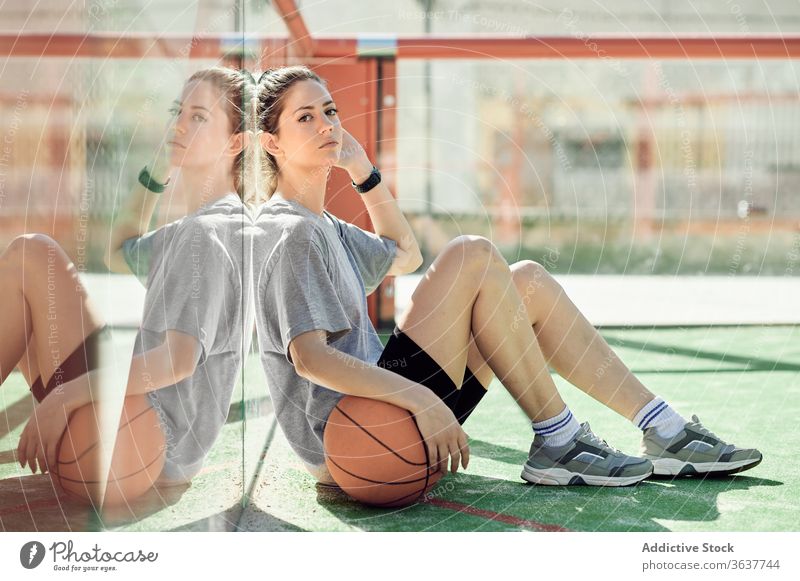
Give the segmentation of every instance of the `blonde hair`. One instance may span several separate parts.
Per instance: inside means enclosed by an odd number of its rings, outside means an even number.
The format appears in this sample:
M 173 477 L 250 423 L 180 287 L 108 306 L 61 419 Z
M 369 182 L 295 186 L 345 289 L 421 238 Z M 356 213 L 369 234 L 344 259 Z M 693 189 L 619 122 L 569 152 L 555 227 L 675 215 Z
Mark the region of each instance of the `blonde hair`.
M 257 85 L 257 105 L 256 118 L 258 130 L 277 135 L 279 118 L 283 110 L 286 92 L 297 82 L 307 80 L 313 80 L 325 86 L 326 82 L 310 69 L 303 65 L 296 65 L 269 69 L 262 74 Z M 271 197 L 277 187 L 278 167 L 277 162 L 274 157 L 261 147 L 260 143 L 256 148 L 261 159 L 257 166 L 265 181 L 265 187 L 267 198 Z
M 195 72 L 186 82 L 203 81 L 211 83 L 225 99 L 225 108 L 230 124 L 232 134 L 250 132 L 254 135 L 257 104 L 256 84 L 250 72 L 224 67 L 212 67 Z M 258 202 L 258 185 L 256 168 L 259 164 L 259 147 L 254 146 L 251 138 L 234 160 L 232 171 L 236 192 L 244 203 L 254 204 Z

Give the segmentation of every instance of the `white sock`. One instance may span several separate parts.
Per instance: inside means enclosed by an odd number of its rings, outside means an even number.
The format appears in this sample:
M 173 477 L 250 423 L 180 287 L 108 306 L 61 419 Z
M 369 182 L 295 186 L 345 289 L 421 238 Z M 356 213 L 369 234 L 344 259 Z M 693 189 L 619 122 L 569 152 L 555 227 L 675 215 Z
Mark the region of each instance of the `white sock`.
M 655 428 L 658 435 L 663 438 L 671 438 L 681 432 L 687 421 L 675 411 L 660 396 L 645 404 L 632 421 L 638 427 L 642 430 L 649 428 Z
M 538 422 L 532 422 L 532 426 L 535 434 L 544 438 L 544 445 L 548 447 L 556 447 L 564 445 L 573 438 L 580 428 L 580 426 L 566 405 L 564 410 L 554 417 Z

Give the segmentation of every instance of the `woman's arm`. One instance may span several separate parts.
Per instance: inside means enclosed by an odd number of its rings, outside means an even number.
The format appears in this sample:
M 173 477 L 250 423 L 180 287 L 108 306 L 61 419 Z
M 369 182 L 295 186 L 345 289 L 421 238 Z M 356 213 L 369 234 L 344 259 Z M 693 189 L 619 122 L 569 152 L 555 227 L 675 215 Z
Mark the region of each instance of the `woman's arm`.
M 127 274 L 131 272 L 123 256 L 122 247 L 125 240 L 141 236 L 148 232 L 151 220 L 154 213 L 161 194 L 150 192 L 137 180 L 132 190 L 126 199 L 116 221 L 112 226 L 109 239 L 109 244 L 104 257 L 105 265 L 113 272 Z M 170 169 L 167 154 L 167 148 L 162 141 L 152 162 L 147 167 L 152 178 L 159 183 L 165 183 L 169 177 Z
M 413 231 L 386 184 L 382 181 L 368 192 L 361 194 L 376 233 L 381 236 L 394 240 L 397 244 L 396 256 L 387 274 L 391 276 L 414 272 L 422 263 L 423 259 Z M 347 131 L 343 130 L 342 156 L 338 165 L 347 171 L 353 183 L 361 184 L 369 177 L 373 166 L 362 147 Z
M 38 468 L 43 472 L 55 463 L 58 444 L 66 428 L 69 416 L 74 410 L 103 398 L 103 381 L 107 381 L 103 368 L 98 368 L 60 386 L 47 395 L 41 403 L 37 404 L 31 417 L 21 434 L 17 452 L 18 460 L 23 468 L 27 462 L 33 474 Z M 188 334 L 168 329 L 164 344 L 132 358 L 125 396 L 143 394 L 175 384 L 193 374 L 201 352 L 201 346 L 198 340 Z
M 369 364 L 326 345 L 326 331 L 316 330 L 299 335 L 289 344 L 289 353 L 298 375 L 316 384 L 321 385 L 342 393 L 384 401 L 405 409 L 413 414 L 427 447 L 431 465 L 438 466 L 442 472 L 447 471 L 447 458 L 451 459 L 451 470 L 455 472 L 460 462 L 465 469 L 469 460 L 469 449 L 466 435 L 450 409 L 428 388 L 378 366 Z
M 174 330 L 167 330 L 164 342 L 157 347 L 137 355 L 132 358 L 125 396 L 144 394 L 173 385 L 194 374 L 202 350 L 200 342 L 190 335 Z M 63 405 L 70 411 L 102 398 L 102 386 L 99 390 L 102 371 L 101 367 L 62 385 Z

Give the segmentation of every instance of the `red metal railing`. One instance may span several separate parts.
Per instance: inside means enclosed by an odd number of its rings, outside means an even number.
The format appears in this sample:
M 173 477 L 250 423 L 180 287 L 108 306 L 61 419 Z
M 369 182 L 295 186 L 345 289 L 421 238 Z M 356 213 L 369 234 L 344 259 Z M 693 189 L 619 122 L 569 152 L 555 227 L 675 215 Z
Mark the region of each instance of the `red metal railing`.
M 598 36 L 587 39 L 566 36 L 517 38 L 468 36 L 401 36 L 311 37 L 304 35 L 295 40 L 285 37 L 252 36 L 232 34 L 197 37 L 189 35 L 154 36 L 126 34 L 5 34 L 0 34 L 0 57 L 137 58 L 217 58 L 234 50 L 249 50 L 265 59 L 283 55 L 307 59 L 334 59 L 373 56 L 378 53 L 398 59 L 543 59 L 548 58 L 695 59 L 800 59 L 800 35 L 776 36 L 640 36 L 634 37 Z M 294 25 L 291 30 L 302 35 L 304 28 Z

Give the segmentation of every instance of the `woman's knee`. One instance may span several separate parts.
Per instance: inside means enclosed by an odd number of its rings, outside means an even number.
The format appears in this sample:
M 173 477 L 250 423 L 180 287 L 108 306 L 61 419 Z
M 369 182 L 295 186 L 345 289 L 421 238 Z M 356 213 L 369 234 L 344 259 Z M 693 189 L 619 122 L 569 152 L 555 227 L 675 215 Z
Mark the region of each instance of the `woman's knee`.
M 546 268 L 541 264 L 532 260 L 522 260 L 511 265 L 512 275 L 515 281 L 525 282 L 532 281 L 543 281 L 552 278 Z
M 485 237 L 474 235 L 461 235 L 451 241 L 442 252 L 441 256 L 442 260 L 455 263 L 463 270 L 464 274 L 470 275 L 476 271 L 485 271 L 489 269 L 502 269 L 507 271 L 509 267 L 502 255 L 495 245 Z
M 28 266 L 36 266 L 55 261 L 57 256 L 64 254 L 57 242 L 50 237 L 43 234 L 36 233 L 17 236 L 9 244 L 6 250 L 2 255 L 2 260 L 4 264 L 10 264 L 23 267 Z
M 557 286 L 557 282 L 542 264 L 532 260 L 522 260 L 511 265 L 512 279 L 521 297 L 526 298 L 530 298 L 537 293 L 541 294 L 542 291 L 552 289 Z

